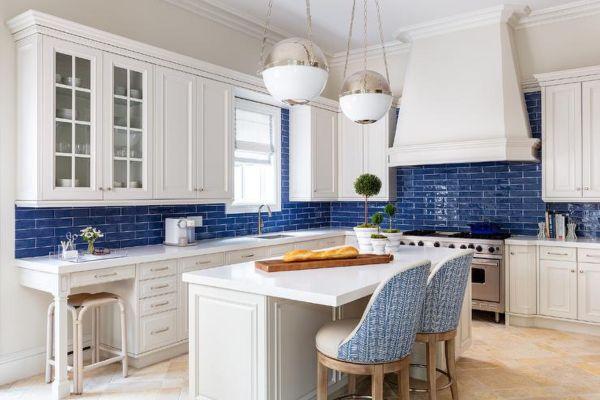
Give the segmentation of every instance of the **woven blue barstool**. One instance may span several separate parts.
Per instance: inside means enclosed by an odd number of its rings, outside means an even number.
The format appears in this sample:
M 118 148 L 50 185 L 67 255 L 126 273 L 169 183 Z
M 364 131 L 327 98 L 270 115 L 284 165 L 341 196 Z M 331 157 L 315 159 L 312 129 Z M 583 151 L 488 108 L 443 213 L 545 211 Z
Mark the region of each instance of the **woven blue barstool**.
M 370 375 L 372 379 L 372 400 L 383 400 L 383 381 L 385 373 L 397 373 L 402 400 L 409 400 L 409 358 L 414 342 L 425 297 L 427 280 L 431 266 L 429 261 L 424 260 L 408 267 L 385 280 L 377 287 L 366 308 L 361 319 L 348 319 L 331 322 L 322 327 L 316 335 L 316 342 L 318 363 L 317 400 L 327 400 L 328 369 L 334 370 L 349 374 L 349 390 L 352 394 L 344 398 L 355 398 L 356 382 L 355 375 Z M 369 398 L 362 396 L 358 398 Z
M 458 400 L 458 388 L 455 376 L 455 343 L 456 331 L 459 321 L 465 292 L 469 279 L 469 275 L 473 253 L 472 249 L 458 253 L 437 264 L 432 270 L 428 279 L 425 299 L 416 340 L 426 345 L 426 365 L 416 365 L 427 369 L 428 389 L 411 389 L 415 391 L 421 391 L 428 392 L 430 400 L 435 400 L 437 396 L 437 391 L 450 388 L 453 400 Z M 438 369 L 436 365 L 437 342 L 444 342 L 447 370 Z M 439 388 L 437 387 L 437 371 L 447 376 L 449 383 Z

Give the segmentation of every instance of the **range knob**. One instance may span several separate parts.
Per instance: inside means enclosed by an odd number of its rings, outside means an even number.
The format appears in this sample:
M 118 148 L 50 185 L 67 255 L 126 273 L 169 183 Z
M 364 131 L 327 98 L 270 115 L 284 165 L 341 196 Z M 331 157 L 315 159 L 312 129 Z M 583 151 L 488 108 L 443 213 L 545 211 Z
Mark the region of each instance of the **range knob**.
M 436 241 L 434 244 L 434 247 L 440 247 L 440 243 Z
M 469 244 L 468 247 L 470 249 L 474 249 L 475 246 L 473 244 Z
M 404 241 L 400 241 L 400 245 L 405 245 L 405 242 Z
M 477 252 L 481 252 L 483 250 L 482 246 L 478 245 L 476 248 L 476 250 Z
M 466 249 L 467 247 L 467 246 L 463 244 L 464 245 L 460 245 L 460 249 Z
M 492 253 L 495 251 L 495 248 L 493 247 L 489 247 L 488 250 L 491 254 Z
M 410 242 L 409 245 L 411 246 L 415 246 L 415 243 L 414 242 Z
M 447 247 L 450 248 L 454 249 L 455 247 L 455 245 L 453 244 L 451 244 Z
M 424 246 L 424 242 L 423 241 L 419 241 L 418 244 L 418 246 Z

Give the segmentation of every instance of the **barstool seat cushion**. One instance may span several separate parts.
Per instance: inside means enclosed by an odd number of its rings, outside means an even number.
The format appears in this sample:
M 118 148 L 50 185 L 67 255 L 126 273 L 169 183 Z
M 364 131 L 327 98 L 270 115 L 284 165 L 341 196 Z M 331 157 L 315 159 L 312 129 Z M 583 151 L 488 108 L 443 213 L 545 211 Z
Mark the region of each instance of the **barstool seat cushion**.
M 319 329 L 316 335 L 316 346 L 319 352 L 331 358 L 337 359 L 338 355 L 339 345 L 350 335 L 357 326 L 360 321 L 359 319 L 343 319 L 328 323 Z
M 99 292 L 97 293 L 81 293 L 68 296 L 68 305 L 75 307 L 81 307 L 88 306 L 94 304 L 100 304 L 104 302 L 116 301 L 119 297 L 115 294 L 107 292 Z

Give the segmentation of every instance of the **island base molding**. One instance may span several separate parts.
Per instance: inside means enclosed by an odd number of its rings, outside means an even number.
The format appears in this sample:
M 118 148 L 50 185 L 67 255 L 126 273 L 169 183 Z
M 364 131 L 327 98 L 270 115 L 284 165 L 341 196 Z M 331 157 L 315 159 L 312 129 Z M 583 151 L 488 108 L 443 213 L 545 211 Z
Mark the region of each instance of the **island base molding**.
M 537 315 L 524 315 L 507 313 L 505 317 L 505 322 L 507 326 L 550 329 L 581 334 L 600 336 L 600 324 L 573 320 L 562 319 L 553 317 Z

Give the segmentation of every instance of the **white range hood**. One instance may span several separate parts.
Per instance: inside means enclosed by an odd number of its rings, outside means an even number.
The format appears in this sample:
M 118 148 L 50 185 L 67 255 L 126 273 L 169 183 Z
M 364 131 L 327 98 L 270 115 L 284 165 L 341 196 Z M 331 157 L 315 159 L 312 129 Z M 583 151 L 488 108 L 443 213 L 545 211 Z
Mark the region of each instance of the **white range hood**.
M 512 24 L 516 18 L 529 12 L 526 6 L 501 6 L 404 30 L 398 33 L 398 39 L 412 41 L 394 144 L 389 153 L 390 166 L 493 161 L 535 161 L 539 140 L 531 138 L 531 133 L 521 88 L 512 36 Z

